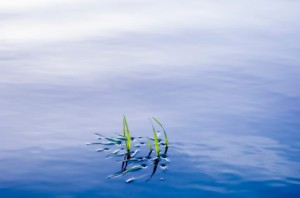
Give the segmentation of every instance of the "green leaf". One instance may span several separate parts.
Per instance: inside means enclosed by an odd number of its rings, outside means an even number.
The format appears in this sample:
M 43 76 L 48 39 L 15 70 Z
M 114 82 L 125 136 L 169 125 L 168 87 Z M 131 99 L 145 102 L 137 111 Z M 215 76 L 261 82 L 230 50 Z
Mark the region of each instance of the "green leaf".
M 152 117 L 155 122 L 159 125 L 160 125 L 160 126 L 163 130 L 164 134 L 165 142 L 166 147 L 168 147 L 169 143 L 167 135 L 165 130 L 161 123 L 154 117 Z
M 147 137 L 147 144 L 150 150 L 153 150 L 152 145 L 150 141 L 149 137 Z
M 156 130 L 155 129 L 153 125 L 152 126 L 154 137 L 155 150 L 156 150 L 157 157 L 160 157 L 160 150 L 159 143 Z
M 123 132 L 125 139 L 127 152 L 130 152 L 131 146 L 131 140 L 130 133 L 127 122 L 126 117 L 124 114 L 123 123 Z

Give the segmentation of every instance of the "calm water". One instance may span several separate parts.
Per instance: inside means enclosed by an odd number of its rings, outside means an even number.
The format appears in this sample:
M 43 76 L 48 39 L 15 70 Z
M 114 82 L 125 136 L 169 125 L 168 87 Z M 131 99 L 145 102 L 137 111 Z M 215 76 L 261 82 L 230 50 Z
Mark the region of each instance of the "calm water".
M 236 0 L 222 1 L 146 1 L 142 3 L 138 1 L 46 1 L 42 3 L 31 0 L 27 2 L 12 3 L 0 2 L 0 197 L 187 197 L 300 197 L 300 93 L 299 89 L 300 59 L 299 2 L 290 0 L 240 2 Z M 108 175 L 119 171 L 121 163 L 114 159 L 106 159 L 108 152 L 95 152 L 100 147 L 85 145 L 96 140 L 95 131 L 108 136 L 121 131 L 123 114 L 127 115 L 130 128 L 133 136 L 150 136 L 152 130 L 148 119 L 152 116 L 158 117 L 168 132 L 170 143 L 168 168 L 165 172 L 159 169 L 150 181 L 146 182 L 144 177 L 129 184 L 124 182 L 130 175 L 114 179 L 106 179 Z M 136 173 L 137 178 L 145 173 Z

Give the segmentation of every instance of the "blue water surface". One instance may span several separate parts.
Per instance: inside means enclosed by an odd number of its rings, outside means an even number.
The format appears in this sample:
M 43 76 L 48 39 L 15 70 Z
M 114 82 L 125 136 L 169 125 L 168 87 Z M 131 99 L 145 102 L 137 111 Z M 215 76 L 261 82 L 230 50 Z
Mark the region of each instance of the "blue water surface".
M 43 4 L 35 3 L 15 5 L 1 2 L 0 18 L 0 86 L 0 197 L 187 197 L 250 197 L 284 197 L 297 198 L 300 193 L 300 93 L 299 89 L 300 59 L 299 2 L 290 0 L 241 2 L 236 0 L 225 1 L 154 1 L 81 1 L 71 2 L 67 1 L 59 2 L 47 1 Z M 127 117 L 132 136 L 153 136 L 149 118 L 155 116 L 163 123 L 169 136 L 168 167 L 164 172 L 160 167 L 151 180 L 146 181 L 151 171 L 151 162 L 145 170 L 111 179 L 106 177 L 120 171 L 121 161 L 107 156 L 111 151 L 95 152 L 101 146 L 85 144 L 97 141 L 96 132 L 109 136 L 122 132 L 123 113 Z M 124 182 L 131 177 L 137 177 L 133 183 Z

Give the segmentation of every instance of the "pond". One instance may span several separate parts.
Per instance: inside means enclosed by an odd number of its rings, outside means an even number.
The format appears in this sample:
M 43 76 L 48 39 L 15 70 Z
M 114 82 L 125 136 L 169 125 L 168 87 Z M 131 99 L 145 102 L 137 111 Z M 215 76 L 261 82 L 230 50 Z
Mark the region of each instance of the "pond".
M 32 1 L 15 3 L 0 2 L 0 135 L 0 197 L 202 197 L 298 197 L 300 190 L 300 102 L 299 79 L 300 73 L 299 2 L 290 0 L 242 2 L 235 0 L 225 2 L 215 1 L 146 1 L 142 3 L 138 1 L 44 1 Z M 153 116 L 159 119 L 168 134 L 169 144 L 167 160 L 162 159 L 154 175 L 149 179 L 153 169 L 153 159 L 146 160 L 143 168 L 112 178 L 108 177 L 121 171 L 123 158 L 110 156 L 120 145 L 107 145 L 108 150 L 97 152 L 103 145 L 87 145 L 94 142 L 100 142 L 96 133 L 115 138 L 117 132 L 122 134 L 123 115 L 126 115 L 132 137 L 153 137 L 153 131 L 149 119 Z M 143 139 L 144 144 L 136 155 L 141 158 L 147 155 L 147 140 Z M 138 146 L 133 140 L 132 146 L 134 152 Z M 133 167 L 137 163 L 130 163 L 127 168 Z

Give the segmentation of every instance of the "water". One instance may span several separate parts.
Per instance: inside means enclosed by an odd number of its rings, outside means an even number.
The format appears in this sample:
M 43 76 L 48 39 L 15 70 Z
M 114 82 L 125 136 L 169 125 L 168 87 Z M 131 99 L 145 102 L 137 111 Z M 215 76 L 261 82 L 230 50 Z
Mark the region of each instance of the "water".
M 300 159 L 299 155 L 300 105 L 299 78 L 300 74 L 298 12 L 299 2 L 290 0 L 241 2 L 233 0 L 225 2 L 213 1 L 156 1 L 137 2 L 133 1 L 46 1 L 41 4 L 35 1 L 12 3 L 0 2 L 0 134 L 0 197 L 151 197 L 155 196 L 194 197 L 298 197 L 300 190 Z M 155 115 L 164 125 L 170 138 L 170 148 L 168 152 L 170 159 L 166 173 L 160 169 L 148 183 L 142 178 L 128 184 L 124 181 L 132 176 L 141 176 L 152 168 L 119 178 L 107 179 L 108 175 L 119 171 L 121 163 L 106 157 L 108 152 L 96 152 L 98 147 L 84 145 L 96 140 L 95 131 L 108 136 L 121 131 L 123 113 L 127 116 L 133 136 L 148 136 L 152 134 L 148 118 Z

